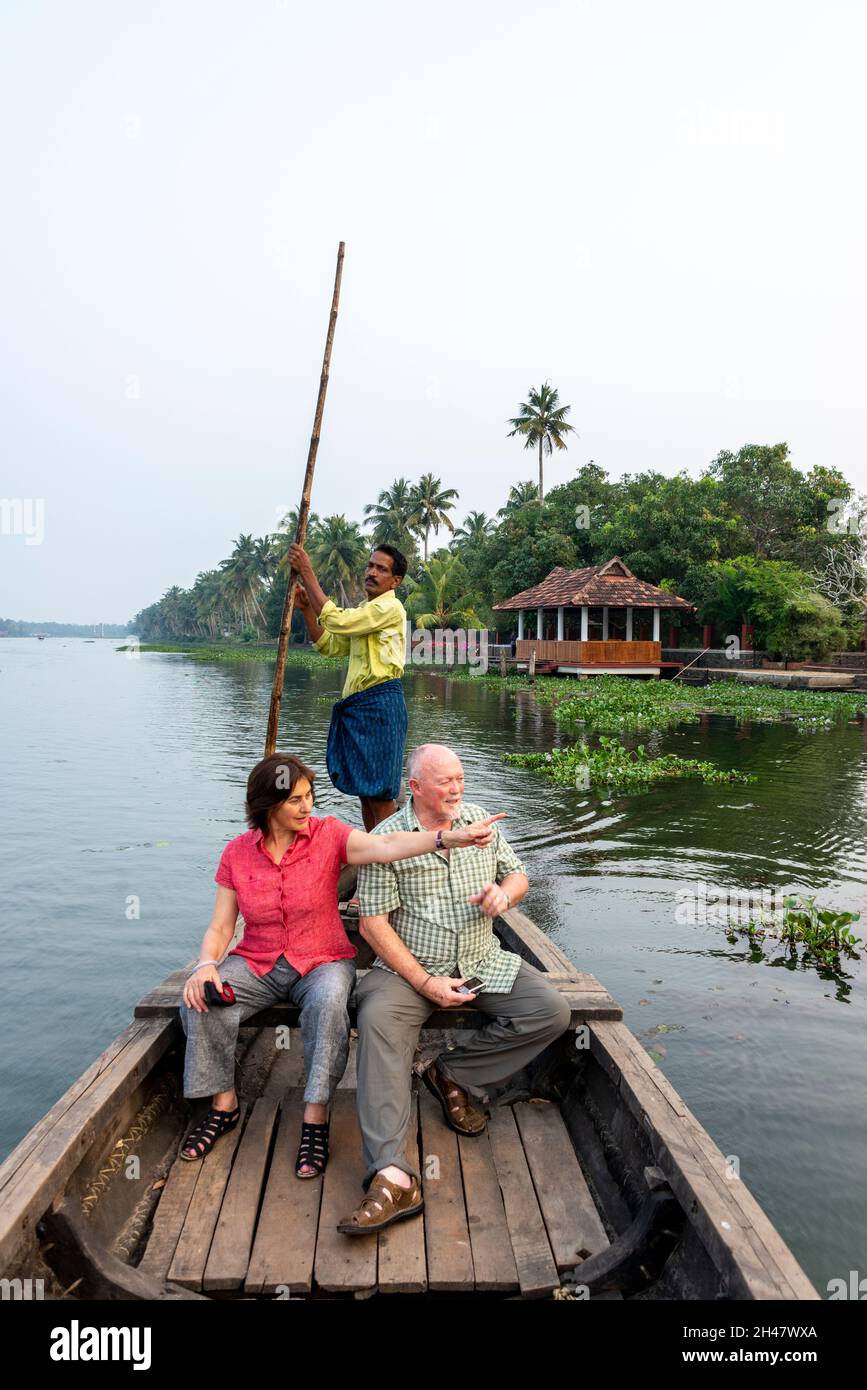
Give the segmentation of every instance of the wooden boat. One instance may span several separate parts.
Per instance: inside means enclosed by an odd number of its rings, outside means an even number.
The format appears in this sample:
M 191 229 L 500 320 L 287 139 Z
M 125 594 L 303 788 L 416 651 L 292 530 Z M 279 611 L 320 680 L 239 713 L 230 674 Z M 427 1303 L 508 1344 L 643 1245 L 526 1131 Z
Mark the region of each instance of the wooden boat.
M 498 1298 L 711 1299 L 817 1299 L 814 1287 L 743 1182 L 729 1175 L 726 1159 L 622 1021 L 622 1010 L 593 976 L 581 972 L 524 914 L 513 908 L 494 924 L 503 944 L 546 972 L 572 1008 L 572 1029 L 491 1097 L 489 1131 L 479 1139 L 458 1138 L 444 1123 L 440 1109 L 417 1081 L 410 1143 L 418 1146 L 425 1196 L 424 1214 L 370 1238 L 347 1239 L 334 1226 L 360 1197 L 361 1155 L 355 1108 L 354 1053 L 332 1109 L 332 1156 L 322 1181 L 297 1181 L 293 1168 L 300 1127 L 303 1066 L 297 1009 L 287 1004 L 265 1010 L 241 1026 L 238 1079 L 243 1122 L 200 1163 L 175 1161 L 192 1116 L 181 1090 L 184 1039 L 176 1013 L 186 970 L 176 972 L 140 1001 L 133 1020 L 0 1165 L 0 1275 L 11 1281 L 41 1280 L 44 1298 L 211 1299 L 367 1297 L 391 1292 Z M 434 1014 L 422 1034 L 418 1066 L 447 1043 L 453 1029 L 477 1026 L 483 1017 L 470 1006 Z M 357 937 L 360 970 L 370 965 L 369 947 Z

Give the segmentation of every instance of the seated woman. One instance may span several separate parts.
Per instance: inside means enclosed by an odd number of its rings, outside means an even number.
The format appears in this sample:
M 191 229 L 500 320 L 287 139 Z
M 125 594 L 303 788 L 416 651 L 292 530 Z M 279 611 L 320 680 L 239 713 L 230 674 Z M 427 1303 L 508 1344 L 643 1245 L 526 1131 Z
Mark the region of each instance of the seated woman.
M 347 1064 L 349 1044 L 348 1001 L 354 985 L 356 953 L 345 932 L 337 907 L 337 882 L 342 864 L 386 863 L 430 852 L 437 847 L 435 831 L 368 834 L 333 817 L 313 817 L 314 773 L 295 756 L 276 753 L 260 761 L 249 774 L 245 809 L 250 829 L 227 843 L 214 879 L 218 885 L 213 916 L 202 942 L 199 961 L 185 984 L 180 1017 L 187 1038 L 183 1092 L 188 1099 L 212 1096 L 210 1110 L 189 1135 L 180 1155 L 183 1160 L 201 1159 L 219 1137 L 235 1127 L 241 1116 L 234 1084 L 234 1056 L 240 1022 L 262 1009 L 286 998 L 299 1006 L 306 1072 L 305 1107 L 295 1175 L 313 1179 L 324 1171 L 328 1156 L 328 1107 Z M 493 836 L 492 817 L 441 833 L 440 848 L 486 846 Z M 227 1007 L 208 1007 L 204 990 L 208 980 L 219 990 L 231 984 L 236 1003 Z M 241 942 L 222 960 L 241 911 L 245 927 Z

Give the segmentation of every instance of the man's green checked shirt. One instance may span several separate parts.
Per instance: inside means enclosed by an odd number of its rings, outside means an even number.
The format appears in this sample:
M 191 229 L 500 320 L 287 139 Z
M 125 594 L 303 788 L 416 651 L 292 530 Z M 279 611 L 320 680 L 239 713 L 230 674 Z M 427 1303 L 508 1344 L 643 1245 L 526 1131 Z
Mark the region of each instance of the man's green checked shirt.
M 520 956 L 503 949 L 493 931 L 491 919 L 466 899 L 480 891 L 484 882 L 499 882 L 512 872 L 526 872 L 495 822 L 493 839 L 487 848 L 452 848 L 449 853 L 433 852 L 387 864 L 368 864 L 360 866 L 357 889 L 362 917 L 389 913 L 391 924 L 409 950 L 430 974 L 467 978 L 478 974 L 489 993 L 510 993 L 520 966 Z M 422 830 L 410 795 L 402 809 L 377 825 L 371 833 Z M 485 818 L 489 813 L 480 806 L 463 803 L 452 829 Z M 374 966 L 391 970 L 380 957 L 375 959 Z

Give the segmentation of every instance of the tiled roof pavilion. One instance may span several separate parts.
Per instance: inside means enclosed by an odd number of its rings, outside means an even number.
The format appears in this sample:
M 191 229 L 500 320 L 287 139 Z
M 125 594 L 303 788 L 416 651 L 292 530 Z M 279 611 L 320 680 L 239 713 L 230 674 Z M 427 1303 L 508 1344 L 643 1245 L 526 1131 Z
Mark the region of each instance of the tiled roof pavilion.
M 493 606 L 495 611 L 555 607 L 643 607 L 690 610 L 695 606 L 685 599 L 637 578 L 617 555 L 605 564 L 574 570 L 557 567 L 539 584 Z

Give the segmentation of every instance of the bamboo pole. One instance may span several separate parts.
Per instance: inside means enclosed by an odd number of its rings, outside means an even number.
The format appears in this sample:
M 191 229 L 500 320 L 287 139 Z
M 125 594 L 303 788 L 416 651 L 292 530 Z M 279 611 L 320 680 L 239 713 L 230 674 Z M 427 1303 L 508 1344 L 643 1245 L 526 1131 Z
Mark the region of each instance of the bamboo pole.
M 342 240 L 338 249 L 334 288 L 313 428 L 310 442 L 295 539 L 296 543 L 303 545 L 306 538 L 314 471 L 321 431 L 340 292 L 345 244 Z M 276 667 L 271 697 L 265 745 L 265 756 L 272 754 L 276 748 L 279 719 L 284 683 L 285 663 L 294 606 L 297 573 L 293 568 L 289 573 L 278 642 Z

